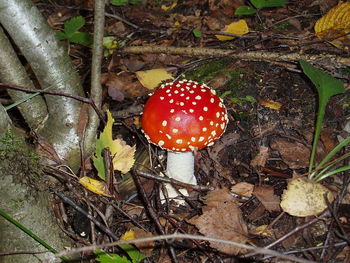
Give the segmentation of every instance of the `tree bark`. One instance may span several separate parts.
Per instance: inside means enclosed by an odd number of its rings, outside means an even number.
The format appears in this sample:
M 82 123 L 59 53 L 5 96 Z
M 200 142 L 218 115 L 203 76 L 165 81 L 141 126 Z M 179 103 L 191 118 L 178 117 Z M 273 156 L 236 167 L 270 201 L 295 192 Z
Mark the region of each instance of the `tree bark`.
M 32 82 L 28 76 L 23 66 L 19 60 L 10 42 L 1 27 L 0 28 L 0 78 L 1 82 L 15 84 L 23 87 L 30 88 L 35 88 Z M 46 104 L 42 96 L 38 95 L 27 101 L 22 103 L 17 106 L 23 117 L 28 125 L 32 130 L 37 131 L 42 128 L 44 124 L 47 119 L 48 115 Z M 19 91 L 11 90 L 9 88 L 8 93 L 15 102 L 27 98 L 31 94 Z
M 42 239 L 52 247 L 58 251 L 63 250 L 71 245 L 70 239 L 66 236 L 64 236 L 62 231 L 58 226 L 52 211 L 52 197 L 45 188 L 46 183 L 44 178 L 40 171 L 38 160 L 32 152 L 27 148 L 23 138 L 18 135 L 13 129 L 9 129 L 0 135 L 0 208 Z M 4 219 L 0 216 L 0 251 L 4 252 L 27 251 L 47 251 L 45 248 L 21 230 Z M 35 263 L 51 254 L 48 252 L 43 254 L 31 255 L 27 254 L 6 256 L 0 257 L 0 263 L 24 263 L 31 262 Z M 43 190 L 35 190 L 27 184 L 30 182 L 36 188 L 40 188 Z M 10 125 L 9 122 L 4 126 L 0 125 L 0 129 Z M 5 120 L 1 112 L 0 120 Z M 0 111 L 6 113 L 1 106 Z
M 81 86 L 79 77 L 72 64 L 68 55 L 63 47 L 56 38 L 54 31 L 49 27 L 44 18 L 38 10 L 30 0 L 0 0 L 0 22 L 4 27 L 26 58 L 37 78 L 42 88 L 44 88 L 54 85 L 53 90 L 76 95 L 83 96 L 83 90 Z M 73 170 L 77 170 L 80 166 L 80 149 L 79 145 L 80 139 L 77 133 L 77 126 L 81 107 L 81 103 L 73 99 L 60 96 L 45 95 L 49 113 L 49 117 L 40 133 L 43 136 L 52 144 L 57 153 L 64 162 L 68 163 Z

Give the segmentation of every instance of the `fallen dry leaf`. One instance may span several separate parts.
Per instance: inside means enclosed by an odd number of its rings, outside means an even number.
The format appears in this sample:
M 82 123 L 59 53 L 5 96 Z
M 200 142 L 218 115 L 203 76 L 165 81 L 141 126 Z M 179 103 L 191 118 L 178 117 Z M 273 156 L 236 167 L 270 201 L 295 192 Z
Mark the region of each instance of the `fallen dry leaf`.
M 243 182 L 239 182 L 231 187 L 231 192 L 232 192 L 236 194 L 240 194 L 239 195 L 247 197 L 251 197 L 253 192 L 254 186 L 254 185 L 249 183 Z
M 202 234 L 208 237 L 224 239 L 242 243 L 246 243 L 248 240 L 248 234 L 247 227 L 243 220 L 237 201 L 230 194 L 226 189 L 219 189 L 210 191 L 204 199 L 205 206 L 203 208 L 203 214 L 199 216 L 196 216 L 187 221 L 197 227 Z M 243 249 L 231 245 L 210 241 L 210 246 L 223 253 L 236 255 L 245 252 Z
M 272 239 L 276 238 L 275 237 L 274 234 L 274 230 L 269 227 L 269 225 L 261 225 L 254 228 L 249 231 L 251 234 L 260 236 L 265 237 Z
M 308 167 L 309 163 L 310 149 L 304 145 L 298 142 L 290 142 L 285 139 L 281 138 L 277 138 L 271 142 L 270 145 L 271 148 L 279 152 L 282 158 L 282 161 L 288 165 L 290 169 L 298 169 Z
M 251 166 L 258 168 L 259 167 L 264 167 L 269 156 L 269 148 L 265 146 L 260 146 L 259 149 L 259 153 L 253 158 L 251 162 L 250 161 Z
M 280 198 L 276 195 L 274 193 L 274 188 L 271 186 L 263 185 L 265 186 L 256 186 L 254 189 L 253 193 L 264 206 L 267 210 L 271 212 L 274 211 L 280 211 Z
M 137 70 L 136 75 L 141 84 L 146 88 L 150 90 L 154 90 L 155 89 L 160 85 L 162 81 L 171 80 L 173 79 L 172 75 L 169 73 L 163 68 L 157 68 L 159 69 L 154 69 L 143 71 L 138 71 Z
M 127 240 L 131 240 L 141 238 L 151 237 L 153 236 L 151 232 L 145 232 L 145 231 L 141 229 L 136 227 L 132 227 L 131 229 L 124 233 L 124 235 L 119 239 L 124 241 Z M 148 242 L 138 243 L 134 245 L 141 251 L 141 252 L 147 256 L 150 256 L 152 253 L 154 246 L 154 241 L 150 241 Z
M 245 20 L 240 20 L 236 22 L 234 22 L 226 26 L 225 27 L 221 32 L 229 33 L 239 35 L 243 35 L 248 33 L 249 31 L 248 25 L 247 24 Z M 218 39 L 221 41 L 231 40 L 235 38 L 234 37 L 221 35 L 215 35 L 217 39 Z
M 259 104 L 267 108 L 274 110 L 279 111 L 282 105 L 278 102 L 268 99 L 258 98 L 258 100 Z
M 345 35 L 350 33 L 350 2 L 344 2 L 340 1 L 338 5 L 328 11 L 326 15 L 319 19 L 316 23 L 314 28 L 316 33 L 317 37 L 323 40 L 329 41 L 330 43 L 339 48 L 344 50 L 349 51 L 350 40 L 348 35 Z
M 134 80 L 133 74 L 129 73 L 116 74 L 114 73 L 109 73 L 102 76 L 102 84 L 106 85 L 108 89 L 108 93 L 114 100 L 121 101 L 125 98 L 133 98 L 146 95 L 149 91 L 142 86 L 139 82 Z
M 79 179 L 79 183 L 85 187 L 85 188 L 94 193 L 105 196 L 110 196 L 108 192 L 106 184 L 104 182 L 97 180 L 94 179 L 87 176 L 83 176 L 83 177 Z

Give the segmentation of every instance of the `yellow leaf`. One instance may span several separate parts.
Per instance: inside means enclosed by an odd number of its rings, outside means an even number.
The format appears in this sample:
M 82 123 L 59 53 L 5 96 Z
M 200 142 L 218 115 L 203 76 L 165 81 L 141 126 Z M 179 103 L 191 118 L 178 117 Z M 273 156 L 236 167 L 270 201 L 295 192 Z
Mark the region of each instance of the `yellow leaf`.
M 125 141 L 121 139 L 118 139 L 114 140 L 110 150 L 113 157 L 113 164 L 114 170 L 116 170 L 120 171 L 124 174 L 128 172 L 129 172 L 135 161 L 134 156 L 136 148 L 135 146 L 131 147 L 132 146 L 127 145 Z
M 273 110 L 279 111 L 282 105 L 278 102 L 272 101 L 274 100 L 266 99 L 260 99 L 259 101 L 260 105 L 265 106 L 263 107 L 269 108 Z
M 109 194 L 105 183 L 86 176 L 83 177 L 79 179 L 79 183 L 84 186 L 84 187 L 90 191 L 100 195 L 106 196 L 110 196 Z
M 170 5 L 166 6 L 167 5 L 163 5 L 162 4 L 161 9 L 165 11 L 171 10 L 175 7 L 177 6 L 177 1 L 173 1 Z
M 158 68 L 160 69 L 155 69 L 143 71 L 138 71 L 137 70 L 136 75 L 141 84 L 148 89 L 153 90 L 158 87 L 161 82 L 166 80 L 173 79 L 172 75 L 167 72 L 164 68 Z
M 239 21 L 231 23 L 231 24 L 225 26 L 225 28 L 221 31 L 223 32 L 230 33 L 238 35 L 243 35 L 248 33 L 249 31 L 248 25 L 247 24 L 245 20 L 239 20 Z M 220 35 L 216 35 L 216 36 L 220 41 L 231 40 L 235 37 Z
M 135 239 L 135 232 L 132 230 L 130 230 L 124 233 L 124 235 L 119 239 L 123 241 L 129 240 L 131 240 Z
M 316 34 L 319 39 L 323 40 L 327 40 L 334 39 L 328 42 L 339 48 L 348 50 L 348 47 L 350 44 L 349 36 L 343 36 L 346 34 L 350 33 L 350 2 L 344 2 L 340 1 L 338 5 L 328 11 L 326 15 L 325 15 L 317 21 L 314 28 Z
M 103 149 L 108 148 L 111 153 L 113 165 L 114 170 L 118 170 L 125 174 L 129 171 L 135 162 L 134 155 L 136 148 L 135 146 L 132 147 L 128 145 L 121 139 L 113 140 L 112 135 L 112 128 L 114 120 L 108 109 L 107 111 L 107 122 L 105 127 L 99 138 L 96 141 L 96 151 L 93 160 L 94 165 L 98 172 L 98 176 L 102 179 L 105 179 L 104 162 L 102 154 Z
M 250 233 L 261 236 L 269 238 L 274 238 L 274 230 L 269 227 L 269 225 L 260 225 L 250 230 Z

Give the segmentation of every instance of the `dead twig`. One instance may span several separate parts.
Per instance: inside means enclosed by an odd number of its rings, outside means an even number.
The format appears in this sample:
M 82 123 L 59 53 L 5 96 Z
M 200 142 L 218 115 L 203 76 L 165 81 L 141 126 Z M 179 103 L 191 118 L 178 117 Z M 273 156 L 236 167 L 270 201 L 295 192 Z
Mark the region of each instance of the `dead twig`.
M 121 53 L 135 54 L 156 53 L 164 53 L 170 55 L 181 55 L 191 57 L 228 57 L 245 60 L 258 61 L 281 61 L 296 62 L 300 60 L 306 60 L 327 69 L 346 67 L 350 64 L 350 57 L 345 57 L 328 54 L 323 54 L 315 55 L 311 54 L 289 53 L 276 52 L 256 51 L 249 51 L 245 52 L 223 49 L 200 48 L 184 47 L 160 46 L 129 46 L 120 50 Z
M 137 174 L 138 175 L 145 178 L 162 182 L 167 183 L 173 184 L 187 189 L 190 189 L 198 191 L 207 191 L 214 190 L 214 188 L 212 187 L 208 187 L 204 186 L 187 184 L 171 178 L 158 176 L 150 174 L 145 172 L 139 171 L 135 171 Z
M 0 87 L 3 87 L 11 89 L 23 91 L 23 92 L 34 93 L 46 94 L 49 95 L 62 96 L 74 99 L 84 103 L 86 103 L 92 106 L 96 113 L 99 117 L 100 121 L 104 123 L 105 125 L 105 121 L 104 118 L 102 114 L 92 99 L 75 95 L 70 94 L 62 92 L 45 90 L 37 89 L 31 89 L 23 87 L 18 85 L 6 83 L 0 83 Z
M 139 192 L 142 201 L 144 202 L 146 211 L 147 211 L 151 219 L 155 224 L 157 231 L 163 235 L 165 235 L 166 234 L 164 229 L 159 220 L 159 218 L 151 204 L 144 189 L 138 176 L 135 172 L 132 172 L 132 176 L 134 180 L 134 182 Z M 165 240 L 165 243 L 168 245 L 169 253 L 173 261 L 173 262 L 177 263 L 178 262 L 175 251 L 173 247 L 170 243 L 169 240 Z
M 83 252 L 92 251 L 99 249 L 127 244 L 136 244 L 155 241 L 166 240 L 170 241 L 176 239 L 187 239 L 209 241 L 214 242 L 218 242 L 235 246 L 245 249 L 254 251 L 255 253 L 268 255 L 292 261 L 292 262 L 307 263 L 317 263 L 317 262 L 304 259 L 293 256 L 288 256 L 273 250 L 256 247 L 228 240 L 207 237 L 198 235 L 182 234 L 172 234 L 170 235 L 165 235 L 136 239 L 125 241 L 121 241 L 103 244 L 104 245 L 95 245 L 74 249 L 67 251 L 63 251 L 54 255 L 49 256 L 44 262 L 48 263 L 57 258 L 71 255 Z

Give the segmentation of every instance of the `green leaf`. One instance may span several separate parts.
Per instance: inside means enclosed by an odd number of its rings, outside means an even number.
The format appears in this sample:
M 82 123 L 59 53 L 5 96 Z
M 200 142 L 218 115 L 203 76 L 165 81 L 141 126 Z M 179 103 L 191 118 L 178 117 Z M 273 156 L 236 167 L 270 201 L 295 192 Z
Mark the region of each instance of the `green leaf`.
M 90 33 L 84 32 L 76 32 L 67 39 L 71 42 L 84 45 L 89 47 L 90 46 L 92 45 L 93 41 L 93 37 Z
M 58 39 L 59 40 L 66 40 L 67 39 L 67 35 L 63 32 L 58 32 L 57 31 L 56 36 Z
M 197 29 L 195 29 L 191 32 L 193 32 L 194 36 L 198 38 L 202 37 L 202 31 Z
M 125 5 L 130 1 L 126 0 L 111 0 L 110 4 L 111 3 L 112 5 L 119 6 L 123 6 Z
M 309 172 L 311 172 L 313 168 L 314 164 L 316 151 L 318 142 L 320 135 L 325 113 L 326 105 L 330 97 L 335 95 L 340 94 L 345 92 L 344 84 L 340 81 L 336 79 L 322 71 L 316 68 L 307 62 L 302 60 L 299 61 L 299 62 L 304 72 L 313 83 L 316 87 L 318 94 L 318 103 L 319 101 L 318 110 L 314 138 L 312 149 L 310 157 L 310 161 Z
M 288 1 L 284 0 L 250 0 L 250 1 L 254 7 L 258 9 L 270 7 L 277 7 L 282 6 L 288 4 Z
M 251 15 L 256 13 L 256 9 L 253 8 L 249 6 L 244 5 L 242 6 L 241 6 L 235 10 L 235 15 Z
M 81 16 L 76 16 L 78 17 L 74 17 L 64 23 L 64 31 L 68 39 L 75 33 L 85 25 L 85 19 Z
M 129 0 L 129 3 L 132 4 L 137 4 L 142 2 L 144 0 Z
M 116 254 L 113 254 L 107 253 L 101 250 L 95 250 L 94 253 L 99 256 L 95 259 L 99 262 L 104 263 L 138 263 L 142 261 L 142 260 L 146 258 L 146 256 L 138 251 L 136 248 L 129 244 L 126 244 L 118 246 L 126 252 L 132 261 L 130 261 L 127 257 L 123 256 L 122 257 Z
M 138 251 L 135 247 L 129 244 L 122 244 L 124 245 L 120 245 L 120 246 L 128 255 L 132 260 L 133 263 L 138 263 L 142 261 L 142 260 L 146 258 L 146 256 Z
M 131 261 L 124 256 L 122 257 L 116 254 L 111 254 L 103 252 L 105 251 L 99 250 L 94 251 L 94 253 L 99 256 L 96 259 L 96 261 L 103 263 L 131 263 Z

